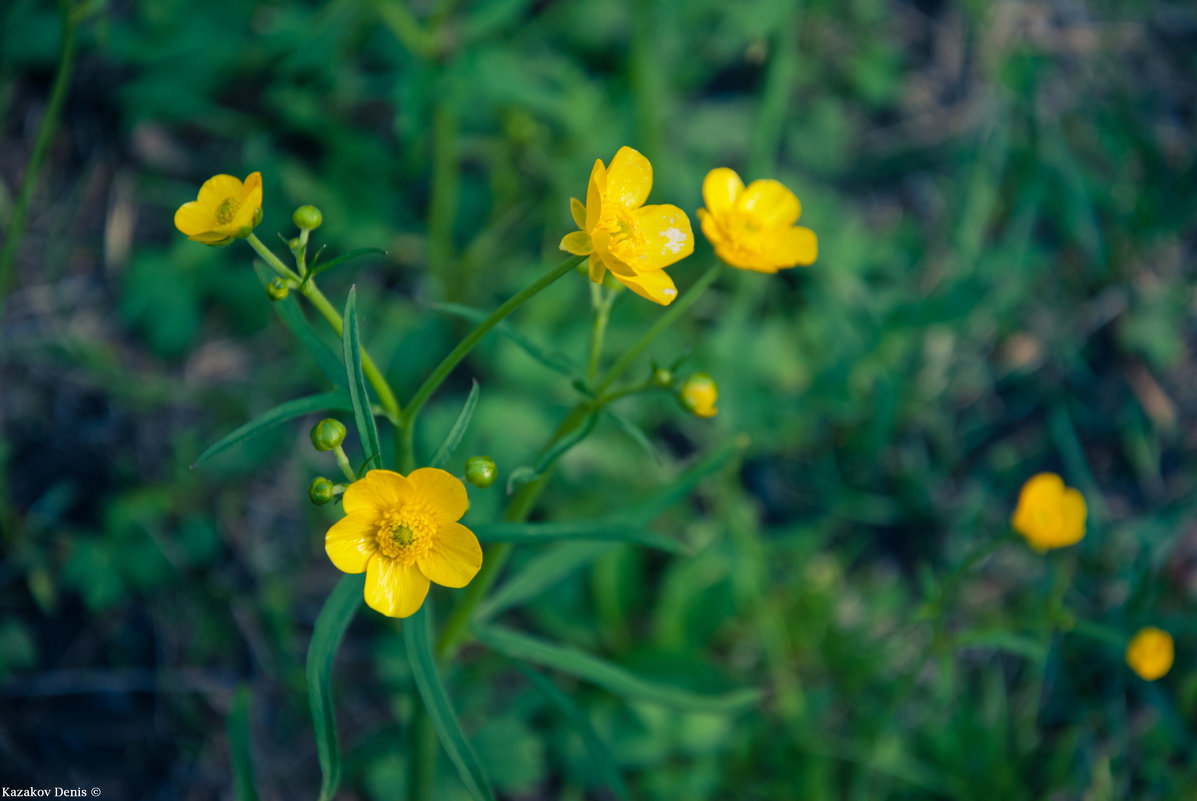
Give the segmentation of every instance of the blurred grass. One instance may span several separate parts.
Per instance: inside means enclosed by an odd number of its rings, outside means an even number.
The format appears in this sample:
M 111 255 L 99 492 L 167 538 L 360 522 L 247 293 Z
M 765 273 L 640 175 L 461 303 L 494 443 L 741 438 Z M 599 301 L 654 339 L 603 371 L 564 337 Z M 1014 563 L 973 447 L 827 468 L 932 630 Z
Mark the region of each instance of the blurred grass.
M 102 786 L 111 797 L 228 797 L 234 782 L 224 723 L 243 683 L 255 699 L 247 725 L 262 799 L 309 795 L 319 780 L 304 695 L 303 656 L 319 606 L 336 580 L 320 543 L 332 513 L 308 508 L 303 488 L 325 465 L 306 445 L 306 425 L 283 427 L 187 471 L 205 445 L 279 402 L 327 388 L 322 375 L 272 318 L 244 248 L 212 249 L 181 241 L 170 217 L 211 173 L 264 173 L 267 243 L 302 202 L 321 207 L 329 255 L 382 246 L 389 256 L 339 267 L 322 281 L 334 299 L 356 282 L 363 338 L 402 394 L 408 395 L 467 325 L 426 308 L 443 300 L 489 309 L 551 263 L 594 159 L 630 143 L 654 161 L 654 200 L 697 209 L 704 172 L 722 164 L 793 187 L 821 244 L 817 265 L 773 278 L 729 273 L 646 356 L 711 373 L 721 384 L 718 418 L 697 422 L 661 395 L 621 401 L 615 410 L 655 436 L 663 467 L 610 419 L 563 461 L 541 504 L 545 519 L 583 520 L 645 497 L 691 460 L 746 431 L 754 443 L 745 459 L 666 512 L 653 529 L 701 546 L 688 558 L 611 545 L 504 622 L 591 652 L 649 679 L 696 692 L 750 684 L 766 688 L 760 707 L 734 718 L 678 713 L 554 679 L 580 706 L 637 798 L 838 799 L 990 798 L 1185 799 L 1192 791 L 1197 683 L 1192 615 L 1197 561 L 1193 294 L 1196 14 L 1182 3 L 908 2 L 875 0 L 578 2 L 122 2 L 110 0 L 78 28 L 75 74 L 31 206 L 0 324 L 0 529 L 0 773 L 10 785 Z M 519 799 L 605 797 L 585 744 L 549 698 L 502 660 L 470 649 L 452 667 L 453 701 L 502 794 Z M 426 457 L 450 428 L 476 376 L 481 400 L 458 454 L 491 453 L 504 473 L 529 462 L 575 399 L 569 383 L 502 337 L 491 336 L 428 407 L 417 447 Z M 391 798 L 406 784 L 405 731 L 412 678 L 392 630 L 365 614 L 350 631 L 335 674 L 347 788 L 362 798 Z M 18 0 L 0 6 L 0 237 L 13 237 L 15 199 L 45 113 L 62 42 L 56 3 Z M 980 562 L 933 621 L 926 614 L 950 572 L 1004 531 L 1019 485 L 1038 470 L 1057 470 L 1089 499 L 1090 534 L 1076 551 L 1043 558 L 1013 545 Z M 512 320 L 533 341 L 584 362 L 586 286 L 563 279 Z M 1177 635 L 1177 666 L 1151 686 L 1126 671 L 1117 639 L 1150 622 Z M 631 346 L 659 311 L 625 297 L 613 308 L 607 353 Z M 1055 631 L 1046 615 L 1052 598 L 1111 638 Z M 685 288 L 713 257 L 700 236 L 697 255 L 671 271 Z M 498 486 L 475 494 L 472 520 L 497 520 Z M 446 760 L 439 798 L 460 792 Z M 519 548 L 509 575 L 543 554 Z

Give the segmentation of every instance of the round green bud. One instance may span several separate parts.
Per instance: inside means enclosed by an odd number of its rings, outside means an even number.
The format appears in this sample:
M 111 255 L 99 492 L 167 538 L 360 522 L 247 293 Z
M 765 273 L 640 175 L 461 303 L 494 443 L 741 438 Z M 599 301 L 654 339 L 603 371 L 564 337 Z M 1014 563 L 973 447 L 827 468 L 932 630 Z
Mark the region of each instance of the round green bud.
M 651 381 L 654 386 L 667 389 L 671 387 L 673 383 L 673 373 L 669 369 L 657 366 L 655 366 L 651 377 Z
M 322 214 L 319 209 L 311 205 L 304 205 L 295 210 L 293 214 L 293 223 L 299 228 L 305 230 L 314 230 L 320 227 L 322 223 Z
M 469 458 L 466 463 L 465 476 L 466 480 L 473 485 L 480 488 L 489 487 L 497 477 L 497 468 L 495 462 L 489 456 L 477 455 Z
M 280 301 L 285 299 L 288 295 L 289 291 L 289 287 L 285 279 L 276 276 L 269 281 L 265 288 L 266 293 L 272 301 Z
M 309 489 L 309 497 L 312 503 L 318 506 L 322 506 L 327 504 L 335 498 L 334 484 L 327 478 L 320 476 L 312 480 Z
M 326 418 L 314 425 L 310 433 L 311 442 L 318 451 L 330 451 L 341 445 L 346 435 L 346 427 L 340 421 L 330 418 Z

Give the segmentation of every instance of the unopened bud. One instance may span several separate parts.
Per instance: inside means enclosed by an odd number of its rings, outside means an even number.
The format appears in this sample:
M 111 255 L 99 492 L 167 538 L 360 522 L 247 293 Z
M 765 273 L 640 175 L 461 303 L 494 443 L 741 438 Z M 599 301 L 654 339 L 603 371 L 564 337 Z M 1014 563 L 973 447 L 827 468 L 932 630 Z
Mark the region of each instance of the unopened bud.
M 293 222 L 299 229 L 311 231 L 319 228 L 322 223 L 322 214 L 319 209 L 311 205 L 305 205 L 296 209 L 293 215 Z
M 289 287 L 285 279 L 276 276 L 267 283 L 265 289 L 267 295 L 273 301 L 280 301 L 285 299 L 288 295 L 289 291 Z
M 672 371 L 666 368 L 655 366 L 652 374 L 651 381 L 654 386 L 669 389 L 672 385 L 674 377 Z
M 311 442 L 318 451 L 330 451 L 341 445 L 346 435 L 346 427 L 338 420 L 331 418 L 326 418 L 314 425 L 310 433 Z
M 497 477 L 497 468 L 495 462 L 489 456 L 477 455 L 469 458 L 466 463 L 465 476 L 467 481 L 476 487 L 485 488 L 491 485 Z
M 333 500 L 336 494 L 333 483 L 327 478 L 321 476 L 314 478 L 309 487 L 309 497 L 312 503 L 318 506 L 322 506 L 327 504 Z
M 707 373 L 694 373 L 687 377 L 678 392 L 678 399 L 682 406 L 689 412 L 699 417 L 708 418 L 713 417 L 717 411 L 715 404 L 718 396 L 718 385 Z

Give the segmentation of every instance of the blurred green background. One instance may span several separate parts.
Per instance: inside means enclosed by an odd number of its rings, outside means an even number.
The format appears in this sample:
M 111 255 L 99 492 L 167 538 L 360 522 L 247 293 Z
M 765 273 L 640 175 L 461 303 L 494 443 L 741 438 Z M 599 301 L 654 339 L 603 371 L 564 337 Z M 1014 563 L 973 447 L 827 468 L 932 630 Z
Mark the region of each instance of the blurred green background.
M 554 675 L 607 741 L 636 799 L 1192 799 L 1197 785 L 1197 620 L 1194 249 L 1197 244 L 1197 8 L 1179 1 L 693 0 L 334 0 L 328 2 L 111 0 L 88 4 L 74 26 L 72 75 L 31 196 L 0 309 L 0 777 L 7 786 L 102 787 L 105 798 L 231 798 L 235 792 L 226 722 L 238 686 L 250 687 L 249 729 L 261 799 L 314 798 L 320 781 L 305 694 L 304 657 L 316 613 L 339 576 L 323 553 L 323 533 L 339 512 L 309 506 L 306 483 L 335 469 L 306 443 L 310 419 L 285 425 L 190 471 L 204 446 L 281 401 L 322 390 L 324 379 L 272 313 L 245 245 L 208 249 L 175 232 L 171 215 L 213 173 L 264 174 L 263 242 L 292 234 L 291 209 L 313 202 L 326 220 L 314 238 L 335 254 L 366 246 L 389 251 L 328 273 L 322 284 L 337 306 L 356 282 L 364 340 L 404 397 L 467 329 L 426 306 L 444 300 L 491 308 L 552 264 L 594 160 L 634 145 L 656 168 L 651 201 L 698 209 L 702 176 L 715 165 L 781 180 L 796 192 L 821 245 L 817 264 L 772 277 L 731 271 L 647 355 L 711 373 L 722 388 L 716 419 L 690 419 L 665 395 L 629 399 L 616 409 L 653 436 L 655 455 L 609 420 L 565 459 L 537 512 L 542 519 L 581 519 L 644 497 L 696 459 L 749 434 L 749 449 L 654 525 L 697 546 L 690 558 L 611 545 L 504 621 L 684 688 L 762 687 L 764 701 L 739 716 L 683 715 Z M 476 647 L 465 649 L 447 676 L 459 714 L 505 799 L 610 798 L 575 731 L 512 664 Z M 368 611 L 350 629 L 334 675 L 348 799 L 403 798 L 411 680 L 394 627 Z M 461 454 L 491 453 L 505 473 L 529 461 L 578 396 L 565 380 L 493 334 L 433 400 L 420 435 L 425 454 L 445 435 L 475 377 L 482 399 Z M 60 7 L 45 0 L 0 2 L 0 237 L 12 241 L 20 188 L 46 116 L 64 37 Z M 1043 469 L 1058 472 L 1089 501 L 1088 537 L 1076 548 L 1042 557 L 1015 542 L 957 574 L 967 559 L 1005 534 L 1021 482 Z M 512 317 L 523 333 L 582 364 L 588 335 L 588 291 L 582 276 L 564 279 Z M 1177 666 L 1150 685 L 1125 668 L 1121 642 L 1149 623 L 1177 637 Z M 634 343 L 661 309 L 628 295 L 614 307 L 608 354 Z M 683 291 L 714 257 L 700 235 L 696 255 L 669 270 Z M 504 491 L 475 491 L 470 520 L 495 520 Z M 437 799 L 466 797 L 446 759 Z M 515 570 L 542 553 L 517 548 Z

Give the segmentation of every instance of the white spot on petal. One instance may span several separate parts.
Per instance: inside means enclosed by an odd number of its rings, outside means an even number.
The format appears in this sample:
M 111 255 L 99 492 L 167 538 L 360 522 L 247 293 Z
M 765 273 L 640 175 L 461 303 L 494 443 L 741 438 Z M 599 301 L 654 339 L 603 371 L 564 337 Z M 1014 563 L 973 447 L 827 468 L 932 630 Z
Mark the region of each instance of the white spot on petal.
M 662 290 L 662 293 L 665 297 L 670 298 L 677 296 L 677 290 L 674 288 L 666 288 Z
M 688 240 L 687 233 L 675 227 L 670 227 L 664 231 L 664 236 L 666 240 L 664 248 L 674 254 L 678 253 L 685 245 Z

